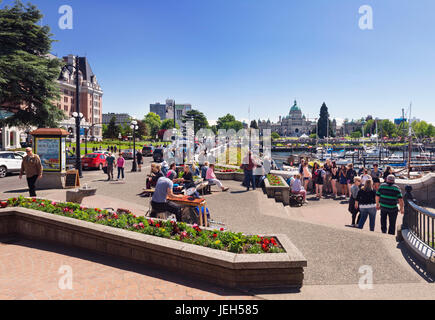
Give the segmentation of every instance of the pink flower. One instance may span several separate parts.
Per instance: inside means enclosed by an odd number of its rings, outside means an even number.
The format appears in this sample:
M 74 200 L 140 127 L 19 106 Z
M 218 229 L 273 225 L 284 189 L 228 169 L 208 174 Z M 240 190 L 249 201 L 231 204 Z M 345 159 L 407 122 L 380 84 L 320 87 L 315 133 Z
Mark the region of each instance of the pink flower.
M 187 232 L 185 231 L 181 233 L 182 238 L 183 238 L 187 237 Z
M 133 224 L 133 227 L 137 229 L 140 227 L 136 224 Z
M 144 226 L 142 222 L 138 224 L 140 225 L 139 226 L 142 228 L 144 228 Z
M 196 223 L 193 225 L 193 229 L 194 227 L 195 229 L 199 227 L 198 226 Z
M 53 201 L 51 204 L 54 206 L 58 205 L 57 204 L 57 203 Z

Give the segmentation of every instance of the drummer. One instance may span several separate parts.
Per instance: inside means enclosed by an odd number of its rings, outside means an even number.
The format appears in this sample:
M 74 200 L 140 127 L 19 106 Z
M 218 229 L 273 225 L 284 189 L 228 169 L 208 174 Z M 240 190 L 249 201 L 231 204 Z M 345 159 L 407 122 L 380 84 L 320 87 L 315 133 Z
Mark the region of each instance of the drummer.
M 177 221 L 181 221 L 182 217 L 181 212 L 182 207 L 174 202 L 167 200 L 168 195 L 173 198 L 178 198 L 182 199 L 184 195 L 175 195 L 173 192 L 173 182 L 169 179 L 165 177 L 160 177 L 157 182 L 154 193 L 152 199 L 151 204 L 153 211 L 163 212 L 166 211 L 175 214 Z

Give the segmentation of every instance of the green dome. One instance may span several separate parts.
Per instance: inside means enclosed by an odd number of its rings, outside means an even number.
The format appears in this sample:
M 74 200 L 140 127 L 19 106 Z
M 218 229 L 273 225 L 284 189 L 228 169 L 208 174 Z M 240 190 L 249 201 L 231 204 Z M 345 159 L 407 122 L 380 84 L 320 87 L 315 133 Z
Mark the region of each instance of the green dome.
M 302 111 L 301 110 L 297 105 L 296 99 L 294 102 L 294 105 L 291 107 L 290 112 L 298 111 Z

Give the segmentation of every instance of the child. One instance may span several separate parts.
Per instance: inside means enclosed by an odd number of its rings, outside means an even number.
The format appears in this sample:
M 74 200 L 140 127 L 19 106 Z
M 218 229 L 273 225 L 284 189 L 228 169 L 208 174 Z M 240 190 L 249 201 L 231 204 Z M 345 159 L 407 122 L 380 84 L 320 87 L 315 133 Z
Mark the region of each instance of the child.
M 359 190 L 359 185 L 360 187 L 361 180 L 359 177 L 355 177 L 354 180 L 352 187 L 350 189 L 349 207 L 348 210 L 352 215 L 352 221 L 351 226 L 356 228 L 358 224 L 360 219 L 360 215 L 359 214 L 356 223 L 355 222 L 356 217 L 359 211 L 359 208 L 355 208 L 355 201 L 356 201 Z

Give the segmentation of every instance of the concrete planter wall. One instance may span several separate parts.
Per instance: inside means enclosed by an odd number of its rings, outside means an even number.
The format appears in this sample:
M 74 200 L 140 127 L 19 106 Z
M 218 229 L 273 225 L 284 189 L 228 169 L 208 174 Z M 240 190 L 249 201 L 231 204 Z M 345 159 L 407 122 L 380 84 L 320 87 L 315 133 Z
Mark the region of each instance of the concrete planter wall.
M 265 191 L 268 197 L 270 198 L 274 198 L 279 201 L 283 202 L 284 205 L 290 205 L 290 188 L 283 178 L 280 176 L 278 176 L 283 184 L 283 186 L 271 186 L 267 177 L 264 181 L 265 185 Z
M 29 239 L 50 241 L 62 245 L 72 246 L 137 262 L 160 267 L 175 272 L 191 276 L 223 286 L 241 288 L 292 287 L 301 287 L 303 283 L 303 270 L 307 265 L 307 261 L 297 248 L 293 245 L 285 235 L 274 235 L 287 253 L 269 254 L 237 254 L 189 244 L 181 242 L 114 228 L 24 208 L 7 208 L 0 210 L 0 236 L 17 236 Z
M 234 180 L 234 176 L 235 176 L 234 172 L 215 172 L 216 178 L 219 180 Z

